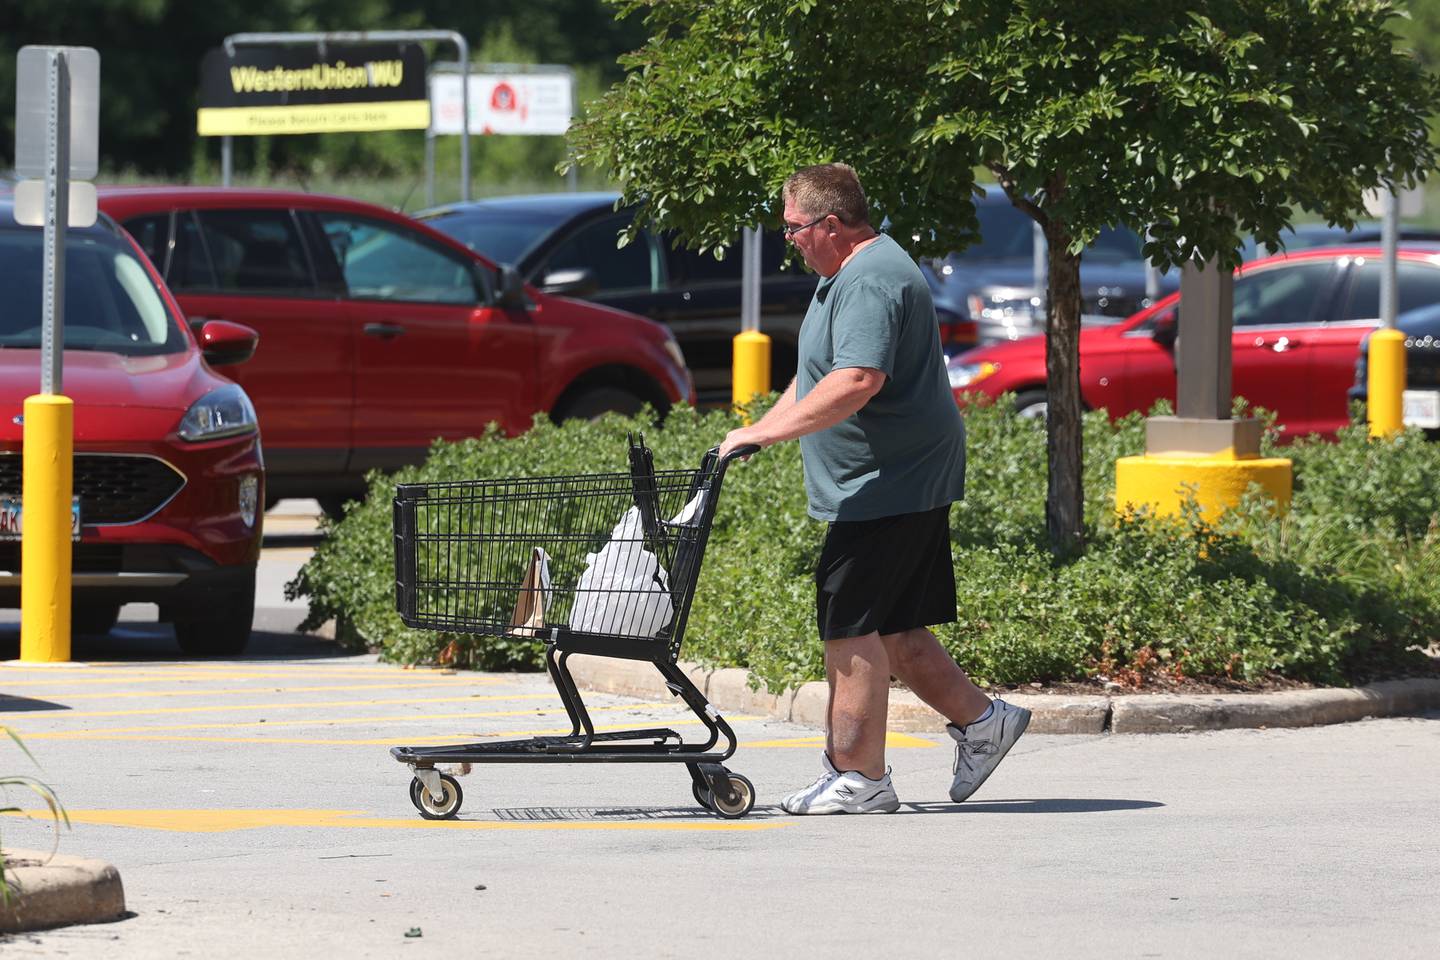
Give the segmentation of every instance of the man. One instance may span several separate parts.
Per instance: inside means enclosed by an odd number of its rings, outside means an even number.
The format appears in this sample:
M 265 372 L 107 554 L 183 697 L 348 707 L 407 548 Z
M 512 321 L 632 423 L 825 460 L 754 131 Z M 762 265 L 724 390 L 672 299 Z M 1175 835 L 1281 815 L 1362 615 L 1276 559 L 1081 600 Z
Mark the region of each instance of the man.
M 951 798 L 962 802 L 984 782 L 1029 724 L 1029 711 L 986 697 L 954 662 L 927 627 L 957 618 L 948 516 L 949 505 L 964 496 L 964 425 L 948 385 L 931 294 L 918 267 L 895 241 L 871 228 L 867 202 L 855 170 L 841 163 L 805 167 L 786 180 L 783 190 L 785 234 L 821 279 L 801 327 L 797 376 L 774 407 L 757 423 L 730 432 L 721 447 L 722 455 L 743 444 L 765 445 L 800 438 L 810 516 L 830 522 L 817 568 L 817 619 L 830 691 L 824 773 L 814 784 L 785 798 L 781 806 L 791 814 L 894 812 L 900 806 L 884 758 L 889 680 L 894 675 L 951 722 L 946 728 L 957 744 Z

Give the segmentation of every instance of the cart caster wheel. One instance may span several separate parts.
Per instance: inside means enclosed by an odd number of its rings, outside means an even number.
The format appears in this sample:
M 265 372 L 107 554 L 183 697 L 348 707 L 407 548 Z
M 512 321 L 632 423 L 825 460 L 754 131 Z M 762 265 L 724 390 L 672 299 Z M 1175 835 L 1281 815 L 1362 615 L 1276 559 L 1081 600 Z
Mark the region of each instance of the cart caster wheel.
M 447 774 L 441 774 L 442 799 L 438 804 L 432 797 L 418 778 L 413 778 L 410 787 L 410 796 L 412 803 L 423 818 L 432 820 L 445 819 L 454 819 L 458 813 L 463 799 L 463 794 L 457 779 Z
M 755 802 L 755 792 L 752 784 L 746 777 L 728 772 L 729 786 L 732 795 L 728 797 L 717 794 L 712 795 L 712 808 L 720 817 L 728 819 L 739 819 L 751 811 Z
M 697 803 L 703 808 L 708 811 L 713 811 L 714 808 L 710 790 L 692 781 L 692 794 Z

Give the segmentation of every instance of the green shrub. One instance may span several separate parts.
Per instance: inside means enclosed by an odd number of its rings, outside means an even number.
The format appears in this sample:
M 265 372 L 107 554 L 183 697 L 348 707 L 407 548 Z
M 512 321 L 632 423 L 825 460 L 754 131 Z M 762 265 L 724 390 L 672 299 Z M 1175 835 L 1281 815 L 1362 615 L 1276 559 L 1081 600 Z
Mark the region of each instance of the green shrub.
M 1196 678 L 1251 683 L 1273 677 L 1338 684 L 1410 668 L 1420 661 L 1412 650 L 1436 639 L 1440 615 L 1440 493 L 1429 479 L 1440 475 L 1440 447 L 1410 433 L 1389 444 L 1368 441 L 1361 426 L 1345 431 L 1338 443 L 1304 440 L 1283 449 L 1296 463 L 1292 510 L 1277 518 L 1257 494 L 1213 527 L 1192 512 L 1174 519 L 1120 518 L 1114 514 L 1114 459 L 1143 451 L 1143 419 L 1136 414 L 1111 424 L 1102 413 L 1087 414 L 1084 425 L 1087 551 L 1066 563 L 1052 558 L 1044 535 L 1045 439 L 1043 423 L 1014 416 L 1007 402 L 967 407 L 967 497 L 951 511 L 960 619 L 936 631 L 948 648 L 980 682 L 1074 681 L 1103 676 L 1136 685 L 1158 678 Z M 536 669 L 543 649 L 537 642 L 408 630 L 395 615 L 390 503 L 394 483 L 623 471 L 626 433 L 643 430 L 660 468 L 690 467 L 740 421 L 730 413 L 678 409 L 657 430 L 643 416 L 554 425 L 541 418 L 527 435 L 435 444 L 425 465 L 388 477 L 372 476 L 369 497 L 330 532 L 288 591 L 310 599 L 309 628 L 337 616 L 347 642 L 380 648 L 386 658 L 407 662 L 449 662 L 486 669 Z M 825 528 L 806 516 L 798 443 L 771 448 L 728 473 L 685 639 L 684 655 L 714 665 L 746 667 L 775 687 L 822 678 L 822 649 L 815 635 L 811 571 Z

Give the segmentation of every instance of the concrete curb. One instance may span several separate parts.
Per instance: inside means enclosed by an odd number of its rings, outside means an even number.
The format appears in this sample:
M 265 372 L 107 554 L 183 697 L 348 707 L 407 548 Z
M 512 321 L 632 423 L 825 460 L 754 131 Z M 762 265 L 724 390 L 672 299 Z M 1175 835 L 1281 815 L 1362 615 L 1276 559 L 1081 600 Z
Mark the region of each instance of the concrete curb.
M 1006 701 L 1032 710 L 1031 732 L 1051 734 L 1172 733 L 1241 728 L 1294 727 L 1347 722 L 1372 717 L 1407 716 L 1440 709 L 1440 679 L 1414 679 L 1383 682 L 1356 688 L 1329 688 L 1261 694 L 1086 696 L 1005 694 Z M 737 669 L 708 670 L 683 660 L 679 666 L 719 711 L 754 714 L 820 728 L 825 726 L 828 692 L 826 684 L 817 681 L 775 694 L 762 684 L 752 691 L 747 670 Z M 584 689 L 650 699 L 670 696 L 658 672 L 650 663 L 575 655 L 567 661 L 578 685 Z M 947 722 L 908 690 L 891 689 L 887 722 L 891 731 L 939 731 Z
M 126 916 L 123 888 L 117 869 L 104 861 L 59 855 L 51 857 L 48 851 L 5 849 L 6 877 L 12 891 L 9 904 L 0 903 L 0 933 L 10 933 L 72 925 L 116 921 Z

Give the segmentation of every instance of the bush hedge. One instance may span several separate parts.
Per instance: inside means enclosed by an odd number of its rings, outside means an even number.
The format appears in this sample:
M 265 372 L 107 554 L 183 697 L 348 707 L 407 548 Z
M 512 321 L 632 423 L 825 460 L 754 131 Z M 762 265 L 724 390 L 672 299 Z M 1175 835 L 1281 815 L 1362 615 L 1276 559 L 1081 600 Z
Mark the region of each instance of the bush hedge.
M 1282 448 L 1294 460 L 1295 490 L 1291 511 L 1276 518 L 1258 494 L 1211 527 L 1192 510 L 1182 518 L 1116 517 L 1114 510 L 1114 461 L 1143 450 L 1143 421 L 1137 414 L 1112 424 L 1103 413 L 1087 414 L 1084 425 L 1087 548 L 1079 558 L 1053 558 L 1044 537 L 1045 441 L 1043 422 L 1016 417 L 1003 402 L 966 408 L 969 462 L 966 499 L 951 511 L 960 620 L 937 630 L 942 642 L 979 683 L 1003 684 L 1109 679 L 1134 686 L 1187 679 L 1254 684 L 1278 678 L 1336 684 L 1424 669 L 1430 662 L 1417 651 L 1440 637 L 1440 450 L 1414 431 L 1384 444 L 1370 441 L 1362 424 L 1345 429 L 1337 443 L 1307 438 Z M 370 479 L 369 497 L 336 523 L 286 593 L 309 598 L 308 630 L 335 616 L 342 642 L 377 649 L 389 660 L 495 669 L 539 669 L 542 647 L 529 641 L 408 630 L 394 613 L 391 501 L 394 483 L 623 471 L 627 432 L 644 431 L 660 468 L 691 466 L 739 422 L 730 412 L 702 413 L 682 406 L 657 429 L 643 416 L 556 425 L 539 418 L 531 431 L 512 440 L 495 433 L 463 442 L 435 444 L 425 465 Z M 814 634 L 812 569 L 825 526 L 807 517 L 798 444 L 770 448 L 728 474 L 685 639 L 684 656 L 713 666 L 744 666 L 776 688 L 823 677 L 821 646 Z M 1274 430 L 1266 434 L 1267 453 L 1276 451 Z

